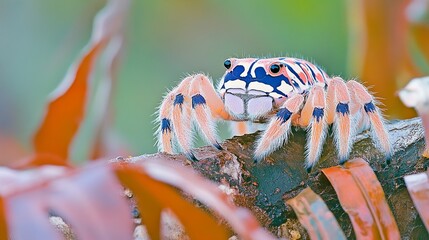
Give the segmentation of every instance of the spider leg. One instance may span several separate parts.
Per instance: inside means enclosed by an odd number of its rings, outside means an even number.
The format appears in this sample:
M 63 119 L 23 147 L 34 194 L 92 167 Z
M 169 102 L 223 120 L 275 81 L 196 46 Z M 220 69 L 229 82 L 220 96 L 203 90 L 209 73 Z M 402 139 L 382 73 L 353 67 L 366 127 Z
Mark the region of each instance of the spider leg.
M 157 145 L 158 143 L 158 148 L 160 151 L 164 151 L 171 154 L 173 153 L 172 142 L 173 133 L 172 132 L 172 126 L 170 113 L 171 113 L 174 98 L 174 91 L 172 91 L 167 94 L 162 103 L 159 110 L 159 118 L 160 126 L 157 132 L 158 138 Z
M 184 127 L 180 125 L 180 120 L 179 124 L 175 123 L 180 117 L 178 111 L 180 112 L 184 102 L 184 97 L 183 93 L 190 83 L 192 79 L 189 76 L 181 81 L 179 85 L 168 93 L 164 99 L 159 110 L 159 116 L 160 128 L 158 132 L 158 147 L 160 151 L 164 151 L 168 153 L 173 153 L 172 140 L 174 133 L 177 127 L 172 125 L 178 125 L 178 129 L 180 130 Z M 174 116 L 172 115 L 173 109 L 176 109 L 176 119 L 173 119 Z M 181 142 L 183 143 L 183 139 Z
M 192 144 L 191 123 L 191 108 L 190 99 L 188 93 L 190 85 L 192 80 L 192 76 L 189 76 L 182 81 L 177 88 L 174 93 L 174 99 L 171 113 L 171 117 L 173 124 L 173 130 L 179 146 L 182 149 L 189 159 L 196 161 L 197 159 L 191 151 Z
M 342 164 L 348 159 L 351 149 L 351 121 L 349 104 L 351 100 L 349 92 L 347 87 L 344 81 L 338 77 L 334 77 L 330 82 L 328 86 L 326 99 L 327 104 L 326 119 L 328 124 L 333 123 L 334 129 L 334 137 L 337 148 L 340 164 Z
M 159 116 L 160 126 L 158 138 L 159 146 L 160 151 L 165 151 L 169 153 L 173 153 L 172 141 L 174 137 L 177 141 L 178 145 L 184 152 L 187 157 L 192 160 L 198 161 L 191 150 L 192 142 L 192 122 L 195 121 L 206 140 L 217 148 L 222 149 L 217 140 L 214 125 L 214 118 L 220 118 L 229 119 L 229 115 L 224 108 L 223 103 L 210 81 L 207 77 L 201 74 L 197 74 L 186 78 L 174 89 L 167 95 L 161 105 L 159 112 Z
M 322 151 L 322 147 L 326 136 L 326 132 L 327 126 L 325 118 L 325 93 L 323 88 L 319 86 L 314 86 L 310 91 L 306 102 L 301 112 L 301 117 L 299 123 L 302 127 L 308 126 L 308 138 L 306 148 L 306 168 L 309 173 L 315 164 L 319 158 Z
M 362 126 L 367 129 L 370 125 L 373 138 L 375 141 L 381 148 L 386 155 L 387 158 L 390 159 L 392 152 L 392 148 L 390 142 L 388 133 L 384 125 L 384 120 L 378 108 L 375 104 L 375 100 L 365 87 L 361 84 L 353 80 L 346 82 L 352 96 L 352 99 L 359 108 L 359 112 L 361 112 L 361 118 L 365 119 L 369 119 L 369 125 Z
M 223 103 L 221 99 L 215 90 L 212 84 L 208 78 L 201 74 L 197 74 L 199 75 L 195 75 L 191 83 L 189 94 L 192 100 L 192 108 L 193 116 L 202 134 L 205 138 L 207 142 L 211 144 L 218 149 L 222 151 L 222 148 L 218 142 L 218 138 L 216 133 L 214 124 L 213 115 L 219 118 L 229 119 L 229 115 L 226 111 L 224 107 Z
M 254 153 L 255 162 L 258 162 L 277 149 L 287 140 L 290 129 L 292 115 L 298 113 L 301 108 L 304 98 L 301 94 L 296 94 L 289 98 L 285 102 L 274 117 L 270 121 L 267 128 L 263 133 L 259 140 L 258 140 L 256 149 Z

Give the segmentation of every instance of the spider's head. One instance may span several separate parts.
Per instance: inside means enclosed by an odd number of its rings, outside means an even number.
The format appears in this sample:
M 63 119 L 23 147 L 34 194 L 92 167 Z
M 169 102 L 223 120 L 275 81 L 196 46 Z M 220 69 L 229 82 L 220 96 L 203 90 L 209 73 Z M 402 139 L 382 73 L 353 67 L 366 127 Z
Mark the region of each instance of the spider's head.
M 241 59 L 233 58 L 225 60 L 224 64 L 226 71 L 220 83 L 219 92 L 223 98 L 226 109 L 238 120 L 250 120 L 265 116 L 270 113 L 282 102 L 283 102 L 294 89 L 286 75 L 285 65 L 280 58 L 261 59 L 251 58 L 245 58 Z

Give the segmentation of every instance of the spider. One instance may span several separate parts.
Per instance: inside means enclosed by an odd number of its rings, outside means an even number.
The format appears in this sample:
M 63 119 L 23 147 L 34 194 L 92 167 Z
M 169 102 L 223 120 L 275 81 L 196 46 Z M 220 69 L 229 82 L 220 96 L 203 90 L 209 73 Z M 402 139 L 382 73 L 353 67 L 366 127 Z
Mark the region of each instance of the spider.
M 392 150 L 382 116 L 373 97 L 363 85 L 354 80 L 345 81 L 339 77 L 330 77 L 316 65 L 301 59 L 285 57 L 264 59 L 254 58 L 232 58 L 225 60 L 224 64 L 226 71 L 215 90 L 210 78 L 202 74 L 191 75 L 183 79 L 180 84 L 166 95 L 159 109 L 159 119 L 158 140 L 159 150 L 169 153 L 173 153 L 173 139 L 190 160 L 198 161 L 191 150 L 193 121 L 206 141 L 218 149 L 223 150 L 216 135 L 215 120 L 227 120 L 235 122 L 240 134 L 246 133 L 246 122 L 255 123 L 265 121 L 267 126 L 257 141 L 254 156 L 255 162 L 259 162 L 287 142 L 291 126 L 296 126 L 308 129 L 308 138 L 306 146 L 306 167 L 309 172 L 320 157 L 323 143 L 327 134 L 328 125 L 333 125 L 333 133 L 340 163 L 341 165 L 348 159 L 352 144 L 352 138 L 355 134 L 367 129 L 371 129 L 373 138 L 385 155 L 390 158 Z

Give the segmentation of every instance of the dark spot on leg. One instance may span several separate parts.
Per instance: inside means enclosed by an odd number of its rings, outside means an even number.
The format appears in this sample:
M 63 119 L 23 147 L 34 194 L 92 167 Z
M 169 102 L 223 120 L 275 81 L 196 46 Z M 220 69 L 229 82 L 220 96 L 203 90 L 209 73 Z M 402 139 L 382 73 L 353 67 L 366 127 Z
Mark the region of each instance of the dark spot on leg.
M 340 165 L 344 165 L 347 161 L 347 159 L 345 158 L 339 158 L 339 163 Z
M 185 152 L 186 157 L 191 160 L 195 162 L 198 162 L 199 161 L 191 151 L 190 151 L 186 153 Z
M 375 105 L 371 102 L 367 103 L 364 105 L 364 108 L 365 112 L 370 113 L 370 112 L 372 113 L 376 111 L 376 109 Z
M 198 94 L 197 94 L 193 96 L 192 97 L 192 108 L 194 108 L 194 109 L 199 105 L 204 105 L 206 104 L 206 100 L 205 99 L 202 95 Z
M 310 166 L 306 168 L 307 173 L 309 174 L 312 170 L 312 166 Z
M 343 116 L 345 115 L 349 115 L 350 113 L 349 109 L 349 105 L 346 103 L 338 103 L 337 107 L 336 108 L 336 112 L 342 114 Z
M 324 109 L 322 108 L 316 108 L 318 107 L 314 108 L 313 113 L 313 117 L 317 122 L 321 121 L 322 117 L 323 119 L 324 113 Z
M 280 120 L 282 124 L 289 120 L 292 114 L 292 112 L 291 112 L 286 108 L 280 108 L 276 115 L 276 117 Z
M 176 95 L 173 105 L 179 105 L 181 106 L 183 104 L 184 100 L 184 96 L 180 93 Z
M 161 121 L 161 131 L 163 134 L 169 132 L 171 132 L 171 123 L 169 119 L 165 118 L 164 117 Z
M 386 159 L 386 164 L 390 165 L 391 161 L 391 157 L 389 156 L 387 156 Z
M 223 147 L 217 142 L 213 144 L 215 148 L 217 148 L 219 150 L 223 150 Z

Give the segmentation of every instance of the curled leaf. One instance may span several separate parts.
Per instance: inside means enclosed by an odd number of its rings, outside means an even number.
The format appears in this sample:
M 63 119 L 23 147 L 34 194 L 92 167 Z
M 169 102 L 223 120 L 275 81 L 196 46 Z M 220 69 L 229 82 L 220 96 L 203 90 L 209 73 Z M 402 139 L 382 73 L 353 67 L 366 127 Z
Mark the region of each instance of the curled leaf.
M 428 172 L 420 173 L 407 176 L 404 177 L 405 182 L 409 193 L 418 212 L 425 226 L 427 231 L 429 231 L 429 170 Z
M 287 200 L 287 204 L 291 205 L 295 212 L 300 222 L 306 229 L 311 239 L 327 239 L 325 240 L 334 239 L 346 239 L 345 235 L 339 226 L 337 221 L 332 213 L 328 208 L 323 200 L 315 193 L 308 187 L 302 191 L 295 197 L 291 199 Z
M 344 210 L 350 217 L 357 239 L 400 239 L 399 231 L 395 220 L 385 198 L 384 192 L 375 174 L 367 162 L 362 159 L 356 158 L 345 163 L 344 167 L 338 166 L 333 167 L 322 170 L 334 188 L 338 196 L 340 203 Z

